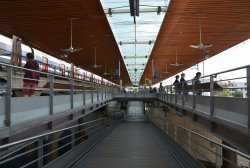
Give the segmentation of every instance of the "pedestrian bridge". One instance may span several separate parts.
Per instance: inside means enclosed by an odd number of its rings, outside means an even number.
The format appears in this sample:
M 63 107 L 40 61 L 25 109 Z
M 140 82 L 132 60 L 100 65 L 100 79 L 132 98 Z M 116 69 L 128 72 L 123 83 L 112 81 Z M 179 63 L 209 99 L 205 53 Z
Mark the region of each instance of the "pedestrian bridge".
M 202 159 L 198 160 L 191 157 L 194 151 L 192 151 L 192 143 L 198 143 L 191 139 L 186 139 L 185 144 L 190 146 L 179 147 L 184 144 L 178 142 L 178 131 L 182 130 L 187 133 L 187 137 L 197 136 L 203 140 L 218 146 L 217 150 L 225 148 L 230 151 L 245 158 L 250 159 L 248 155 L 250 149 L 249 114 L 250 104 L 249 97 L 241 98 L 216 96 L 213 83 L 216 75 L 220 74 L 213 74 L 205 78 L 211 78 L 209 91 L 203 89 L 203 95 L 196 95 L 197 88 L 187 91 L 183 89 L 179 92 L 172 86 L 166 86 L 163 92 L 157 93 L 150 93 L 146 90 L 136 93 L 120 93 L 117 86 L 112 86 L 101 82 L 99 83 L 84 81 L 64 77 L 58 81 L 58 75 L 44 73 L 48 76 L 41 79 L 45 81 L 47 87 L 41 87 L 37 88 L 36 92 L 41 93 L 47 93 L 43 96 L 25 97 L 12 97 L 11 93 L 13 89 L 18 89 L 18 82 L 14 80 L 19 79 L 18 74 L 12 72 L 12 66 L 7 65 L 7 87 L 5 93 L 0 99 L 0 125 L 1 145 L 0 147 L 2 159 L 0 163 L 6 167 L 12 166 L 10 160 L 15 160 L 21 165 L 25 167 L 33 166 L 38 167 L 59 167 L 63 164 L 73 165 L 77 167 L 97 167 L 103 164 L 107 167 L 114 165 L 138 167 L 152 167 L 152 165 L 160 167 L 177 167 L 181 166 L 188 167 L 201 167 L 212 162 L 206 159 Z M 237 150 L 214 141 L 174 123 L 166 122 L 160 125 L 164 128 L 165 133 L 156 127 L 158 122 L 145 113 L 149 109 L 154 109 L 166 111 L 173 111 L 181 116 L 189 118 L 194 122 L 205 128 L 226 141 L 231 142 Z M 121 102 L 124 107 L 115 107 L 117 111 L 106 114 L 109 116 L 103 118 L 77 124 L 80 119 L 99 109 L 105 110 L 112 102 Z M 35 143 L 30 152 L 37 152 L 37 158 L 33 160 L 27 159 L 27 163 L 19 162 L 21 157 L 28 153 L 17 153 L 26 146 Z M 127 106 L 134 101 L 140 102 L 141 106 L 136 108 L 140 108 L 141 114 L 137 114 L 127 115 L 128 110 L 135 109 Z M 56 153 L 55 157 L 48 159 L 48 154 L 42 155 L 48 148 Z M 68 88 L 56 88 L 57 82 L 61 82 Z M 221 160 L 227 160 L 221 153 L 215 152 L 220 156 Z M 70 151 L 65 153 L 60 150 L 66 146 L 68 146 L 66 151 Z M 64 137 L 58 137 L 57 135 L 64 135 L 65 131 L 70 133 Z M 51 148 L 52 142 L 58 142 L 56 146 Z M 59 147 L 64 140 L 62 139 L 66 139 L 67 143 Z M 53 138 L 51 143 L 47 138 L 52 136 Z M 245 77 L 247 80 L 247 87 L 248 91 L 249 78 Z M 221 162 L 216 162 L 215 165 L 221 165 Z M 61 152 L 65 154 L 59 157 Z M 242 67 L 246 69 L 250 67 Z M 186 148 L 185 152 L 182 148 Z M 215 151 L 208 151 L 212 153 Z M 107 160 L 103 158 L 110 158 Z

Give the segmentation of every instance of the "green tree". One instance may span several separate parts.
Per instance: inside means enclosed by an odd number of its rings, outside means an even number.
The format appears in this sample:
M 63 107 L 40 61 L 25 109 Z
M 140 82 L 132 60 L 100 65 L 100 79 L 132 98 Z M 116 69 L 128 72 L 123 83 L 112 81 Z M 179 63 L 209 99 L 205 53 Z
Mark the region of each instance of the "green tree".
M 243 92 L 239 90 L 237 90 L 231 95 L 234 97 L 243 97 Z
M 215 96 L 224 97 L 228 97 L 229 95 L 229 89 L 222 89 L 224 90 L 220 92 L 215 94 Z

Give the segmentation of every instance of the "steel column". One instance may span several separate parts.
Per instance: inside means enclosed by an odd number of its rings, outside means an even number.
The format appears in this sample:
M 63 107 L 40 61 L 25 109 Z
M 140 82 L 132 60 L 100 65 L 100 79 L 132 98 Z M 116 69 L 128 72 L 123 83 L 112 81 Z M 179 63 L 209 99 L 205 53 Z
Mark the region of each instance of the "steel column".
M 11 124 L 11 102 L 12 86 L 12 74 L 13 68 L 8 66 L 7 67 L 7 87 L 5 99 L 6 99 L 6 107 L 5 116 L 5 120 L 4 122 L 5 126 L 10 126 Z

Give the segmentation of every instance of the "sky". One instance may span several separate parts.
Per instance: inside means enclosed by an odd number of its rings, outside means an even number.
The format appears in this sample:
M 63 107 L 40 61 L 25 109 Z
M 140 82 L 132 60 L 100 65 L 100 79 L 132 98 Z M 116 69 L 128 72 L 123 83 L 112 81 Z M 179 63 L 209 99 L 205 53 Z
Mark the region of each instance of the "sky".
M 202 62 L 198 64 L 198 68 L 197 70 L 197 66 L 194 66 L 184 71 L 183 71 L 186 75 L 186 80 L 192 79 L 195 75 L 196 72 L 199 71 L 202 73 L 202 76 L 206 76 L 212 74 L 240 67 L 248 65 L 250 65 L 250 39 L 247 40 L 228 49 L 204 61 L 204 74 L 203 71 L 203 62 Z M 220 74 L 220 78 L 225 79 L 236 77 L 245 77 L 246 75 L 246 69 L 242 69 L 242 70 L 235 71 L 230 73 L 225 73 L 221 75 Z M 171 77 L 163 81 L 163 85 L 169 85 L 173 83 L 176 74 Z M 154 86 L 158 87 L 159 83 Z

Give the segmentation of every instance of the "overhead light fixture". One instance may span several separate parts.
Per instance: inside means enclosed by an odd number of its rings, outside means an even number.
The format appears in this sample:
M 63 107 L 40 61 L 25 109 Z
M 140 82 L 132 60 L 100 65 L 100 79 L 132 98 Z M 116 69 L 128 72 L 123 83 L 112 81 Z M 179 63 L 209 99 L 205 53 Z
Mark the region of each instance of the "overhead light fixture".
M 177 46 L 176 48 L 176 62 L 171 64 L 173 66 L 177 66 L 175 67 L 181 66 L 184 64 L 179 64 L 178 61 L 177 50 Z
M 95 61 L 94 59 L 94 65 L 90 67 L 94 68 L 98 68 L 103 66 L 101 65 L 97 65 L 96 62 L 96 47 L 94 47 L 95 54 L 94 52 L 95 56 L 94 54 Z
M 77 19 L 79 18 L 70 18 L 71 26 L 71 36 L 69 37 L 71 37 L 70 41 L 71 39 L 70 43 L 70 47 L 66 49 L 60 49 L 63 51 L 69 53 L 77 52 L 82 50 L 82 48 L 73 48 L 72 40 L 73 36 L 72 38 L 73 34 L 73 29 L 72 31 L 73 24 L 73 20 Z
M 201 18 L 202 14 L 200 13 L 196 13 L 193 15 L 200 17 L 198 18 L 199 24 L 199 36 L 200 40 L 199 44 L 191 44 L 190 46 L 191 48 L 202 49 L 208 48 L 214 46 L 211 44 L 203 44 L 202 41 L 202 37 L 201 22 Z

